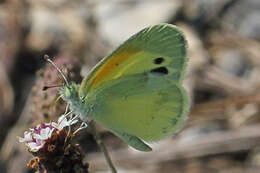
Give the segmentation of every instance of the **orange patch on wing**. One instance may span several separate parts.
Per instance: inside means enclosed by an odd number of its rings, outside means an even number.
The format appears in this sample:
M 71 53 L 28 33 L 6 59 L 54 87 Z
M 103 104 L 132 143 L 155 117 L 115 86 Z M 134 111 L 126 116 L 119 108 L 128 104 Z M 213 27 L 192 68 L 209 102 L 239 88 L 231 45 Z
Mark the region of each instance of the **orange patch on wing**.
M 136 49 L 129 49 L 128 51 L 122 50 L 121 50 L 118 52 L 113 56 L 108 59 L 100 68 L 96 73 L 93 81 L 91 85 L 90 84 L 90 88 L 92 88 L 94 87 L 107 76 L 115 69 L 121 64 L 127 60 L 136 53 L 139 51 Z

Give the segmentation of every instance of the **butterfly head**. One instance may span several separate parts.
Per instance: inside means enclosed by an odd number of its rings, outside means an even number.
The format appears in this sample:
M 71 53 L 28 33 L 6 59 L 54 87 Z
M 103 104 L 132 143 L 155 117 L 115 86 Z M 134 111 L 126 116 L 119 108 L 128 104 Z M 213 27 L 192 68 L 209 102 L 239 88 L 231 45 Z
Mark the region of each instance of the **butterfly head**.
M 79 98 L 78 94 L 79 86 L 79 85 L 73 82 L 68 84 L 67 84 L 61 87 L 60 86 L 60 91 L 59 91 L 61 96 L 62 96 L 63 99 L 69 102 L 74 100 L 78 100 Z

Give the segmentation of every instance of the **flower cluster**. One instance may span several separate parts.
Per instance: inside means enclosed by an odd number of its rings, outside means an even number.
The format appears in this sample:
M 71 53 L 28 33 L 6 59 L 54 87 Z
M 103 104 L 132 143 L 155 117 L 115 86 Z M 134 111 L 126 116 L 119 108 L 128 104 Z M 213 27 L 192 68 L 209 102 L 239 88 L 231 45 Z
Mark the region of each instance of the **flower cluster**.
M 19 138 L 19 142 L 25 142 L 28 147 L 30 152 L 38 152 L 42 147 L 43 149 L 45 144 L 51 141 L 51 138 L 55 132 L 55 134 L 60 131 L 61 131 L 66 127 L 74 124 L 78 122 L 78 120 L 67 120 L 67 118 L 63 115 L 58 119 L 58 123 L 54 122 L 41 124 L 34 128 L 30 129 L 30 131 L 25 131 L 24 134 L 24 138 Z
M 36 127 L 24 132 L 24 137 L 19 139 L 19 141 L 26 144 L 29 150 L 34 156 L 28 164 L 28 167 L 33 168 L 37 170 L 36 172 L 56 172 L 73 173 L 79 172 L 88 173 L 88 163 L 84 163 L 83 160 L 84 156 L 78 144 L 74 144 L 72 141 L 74 135 L 80 130 L 87 127 L 86 123 L 82 123 L 80 127 L 75 128 L 70 127 L 79 121 L 76 117 L 68 119 L 64 114 L 59 118 L 57 123 L 55 122 L 45 123 L 41 124 Z

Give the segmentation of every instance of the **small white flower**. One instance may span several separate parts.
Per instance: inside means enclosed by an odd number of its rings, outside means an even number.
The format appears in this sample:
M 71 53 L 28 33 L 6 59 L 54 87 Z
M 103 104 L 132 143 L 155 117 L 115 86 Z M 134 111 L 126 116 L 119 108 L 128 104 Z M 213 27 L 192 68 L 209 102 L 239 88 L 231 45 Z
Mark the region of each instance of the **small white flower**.
M 24 134 L 24 138 L 19 137 L 19 142 L 32 142 L 33 140 L 32 136 L 32 132 L 25 131 Z
M 44 128 L 40 130 L 40 134 L 35 134 L 33 135 L 35 139 L 46 140 L 50 138 L 51 138 L 52 134 L 52 132 L 56 129 L 53 128 L 48 127 Z
M 44 141 L 38 142 L 40 141 L 36 142 L 38 143 L 32 142 L 27 143 L 28 148 L 29 147 L 32 152 L 36 152 L 41 148 L 43 147 L 46 142 Z

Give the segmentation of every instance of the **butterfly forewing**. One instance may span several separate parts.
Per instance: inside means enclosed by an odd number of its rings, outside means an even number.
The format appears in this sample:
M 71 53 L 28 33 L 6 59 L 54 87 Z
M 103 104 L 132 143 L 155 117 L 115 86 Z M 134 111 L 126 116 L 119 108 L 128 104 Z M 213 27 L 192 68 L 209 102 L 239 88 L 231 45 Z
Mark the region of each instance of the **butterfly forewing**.
M 99 63 L 96 66 L 84 80 L 81 84 L 80 91 L 80 95 L 84 96 L 90 91 L 95 88 L 102 83 L 107 81 L 116 79 L 120 77 L 129 75 L 138 74 L 145 72 L 153 71 L 159 73 L 163 68 L 163 75 L 167 70 L 167 75 L 172 77 L 175 82 L 180 82 L 183 78 L 185 71 L 186 64 L 187 60 L 186 53 L 186 41 L 182 33 L 179 29 L 172 25 L 168 24 L 160 24 L 146 28 L 134 35 L 121 45 L 112 53 L 106 57 Z

